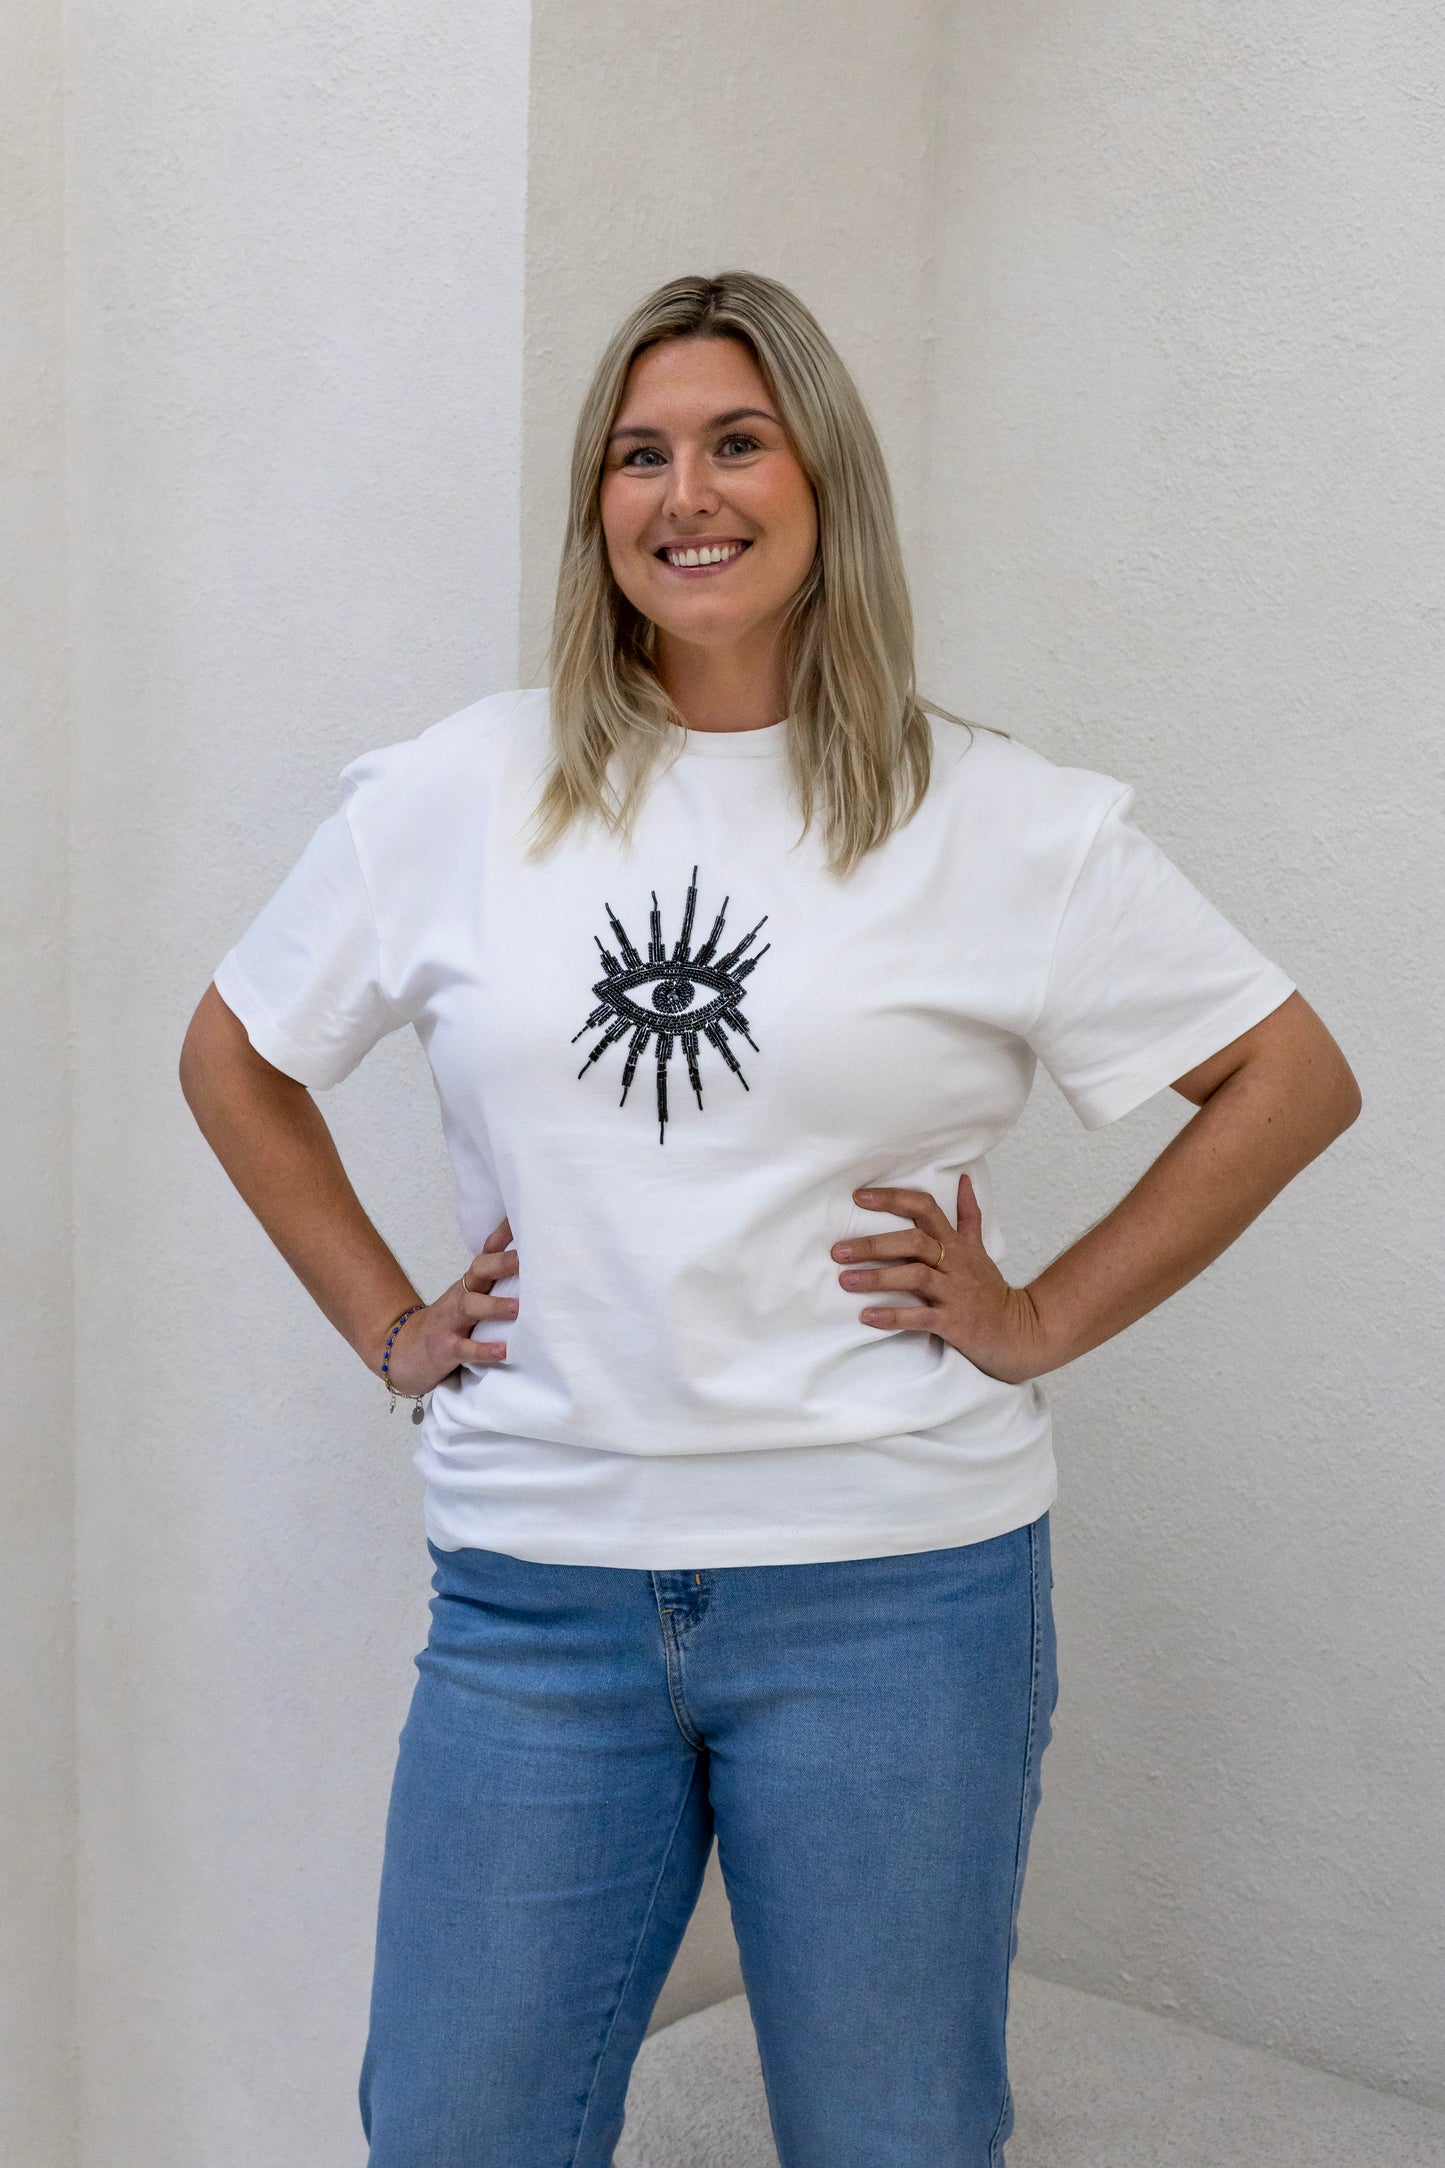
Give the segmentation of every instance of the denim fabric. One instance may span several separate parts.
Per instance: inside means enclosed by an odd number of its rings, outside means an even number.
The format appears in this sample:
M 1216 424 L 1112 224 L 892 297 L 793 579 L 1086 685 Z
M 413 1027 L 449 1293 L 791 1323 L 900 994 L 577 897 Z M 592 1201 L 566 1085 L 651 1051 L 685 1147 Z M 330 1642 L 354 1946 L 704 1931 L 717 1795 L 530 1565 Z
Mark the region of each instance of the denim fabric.
M 782 2168 L 997 2168 L 1014 2121 L 1004 2053 L 1009 1980 L 1028 1845 L 1057 1690 L 1048 1513 L 1027 1526 L 970 1545 L 848 1561 L 662 1571 L 531 1562 L 483 1549 L 436 1549 L 432 1622 L 400 1745 L 386 1832 L 370 2025 L 359 2090 L 371 2168 L 607 2168 L 620 2135 L 630 2072 L 717 1840 Z

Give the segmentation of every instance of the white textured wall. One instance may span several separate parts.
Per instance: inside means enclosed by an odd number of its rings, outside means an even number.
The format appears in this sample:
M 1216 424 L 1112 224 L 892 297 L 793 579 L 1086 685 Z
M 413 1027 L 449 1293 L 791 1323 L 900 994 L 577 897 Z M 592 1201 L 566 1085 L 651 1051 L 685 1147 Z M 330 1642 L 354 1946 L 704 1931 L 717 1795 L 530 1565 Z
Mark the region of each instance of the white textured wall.
M 0 1309 L 9 1337 L 7 1386 L 0 1398 L 0 2162 L 31 2168 L 70 2168 L 74 2096 L 71 1379 L 66 925 L 67 779 L 64 702 L 63 156 L 60 17 L 52 0 L 15 0 L 0 19 L 0 252 L 6 287 L 0 318 L 0 737 L 4 782 L 3 841 L 0 845 L 0 977 L 6 999 L 0 1041 Z
M 1298 983 L 1344 1046 L 1364 1090 L 1362 1117 L 1199 1282 L 1054 1381 L 1062 1491 L 1054 1514 L 1062 1693 L 1025 1905 L 1024 1965 L 1436 2103 L 1445 2101 L 1445 1734 L 1445 1552 L 1440 1411 L 1442 813 L 1440 592 L 1445 581 L 1441 225 L 1445 177 L 1445 35 L 1430 2 L 1171 8 L 1130 0 L 1067 9 L 974 0 L 955 9 L 946 111 L 924 646 L 933 683 L 1050 753 L 1136 782 L 1140 822 Z M 1045 1080 L 999 1159 L 1000 1201 L 1020 1278 L 1105 1212 L 1190 1112 L 1171 1094 L 1091 1139 Z
M 183 1028 L 214 967 L 337 799 L 336 770 L 360 749 L 410 734 L 482 692 L 515 683 L 527 28 L 525 0 L 466 10 L 425 0 L 239 9 L 79 2 L 69 10 L 76 895 L 74 899 L 84 2168 L 342 2168 L 365 2157 L 356 2104 L 386 1793 L 430 1591 L 408 1424 L 298 1289 L 195 1130 L 175 1077 Z M 324 1104 L 364 1201 L 425 1290 L 459 1269 L 434 1096 L 419 1047 L 395 1038 Z

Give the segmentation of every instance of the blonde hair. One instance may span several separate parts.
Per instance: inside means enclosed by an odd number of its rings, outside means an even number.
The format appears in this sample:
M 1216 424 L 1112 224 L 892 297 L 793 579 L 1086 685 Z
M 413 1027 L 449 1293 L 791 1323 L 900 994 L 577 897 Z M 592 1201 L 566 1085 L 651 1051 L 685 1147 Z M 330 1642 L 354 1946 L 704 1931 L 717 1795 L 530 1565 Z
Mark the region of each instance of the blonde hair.
M 806 832 L 822 799 L 829 869 L 841 877 L 917 810 L 929 783 L 932 747 L 928 713 L 972 727 L 917 694 L 914 677 L 913 625 L 888 476 L 874 429 L 847 368 L 811 313 L 786 286 L 757 274 L 732 270 L 711 278 L 685 276 L 662 285 L 627 315 L 604 351 L 582 404 L 572 451 L 569 508 L 561 557 L 551 643 L 550 701 L 554 756 L 537 808 L 537 858 L 579 817 L 594 816 L 629 840 L 658 756 L 686 727 L 654 671 L 656 628 L 623 595 L 611 573 L 598 503 L 605 455 L 632 362 L 646 347 L 671 338 L 734 338 L 750 349 L 816 496 L 820 540 L 812 568 L 791 603 L 787 624 L 788 758 Z M 619 795 L 610 780 L 614 761 L 623 786 Z

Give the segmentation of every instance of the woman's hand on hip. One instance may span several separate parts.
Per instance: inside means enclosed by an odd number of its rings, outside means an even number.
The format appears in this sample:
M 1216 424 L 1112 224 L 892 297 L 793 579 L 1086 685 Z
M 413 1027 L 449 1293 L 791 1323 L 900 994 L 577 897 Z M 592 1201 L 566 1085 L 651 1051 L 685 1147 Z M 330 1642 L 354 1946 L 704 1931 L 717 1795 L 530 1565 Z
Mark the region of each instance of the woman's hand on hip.
M 872 1236 L 855 1235 L 833 1245 L 831 1256 L 850 1267 L 839 1274 L 842 1287 L 871 1295 L 902 1292 L 914 1298 L 909 1307 L 869 1307 L 860 1312 L 860 1322 L 887 1330 L 918 1330 L 938 1335 L 987 1375 L 1009 1383 L 1024 1383 L 1050 1367 L 1041 1322 L 1029 1291 L 1009 1284 L 983 1246 L 980 1211 L 969 1176 L 959 1178 L 956 1228 L 929 1192 L 910 1188 L 862 1188 L 853 1193 L 859 1206 L 914 1221 L 913 1227 Z
M 518 1298 L 496 1296 L 488 1291 L 493 1281 L 519 1273 L 518 1253 L 511 1248 L 511 1225 L 505 1218 L 487 1238 L 483 1252 L 473 1258 L 462 1277 L 405 1322 L 392 1345 L 388 1373 L 398 1392 L 413 1395 L 428 1392 L 465 1364 L 490 1365 L 505 1360 L 506 1344 L 471 1337 L 474 1325 L 516 1318 Z

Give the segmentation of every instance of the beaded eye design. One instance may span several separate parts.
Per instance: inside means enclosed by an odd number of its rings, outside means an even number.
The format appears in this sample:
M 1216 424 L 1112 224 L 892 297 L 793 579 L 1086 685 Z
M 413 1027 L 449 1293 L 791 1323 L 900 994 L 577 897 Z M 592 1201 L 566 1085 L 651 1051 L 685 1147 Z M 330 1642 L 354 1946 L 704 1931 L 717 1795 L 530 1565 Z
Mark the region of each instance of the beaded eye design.
M 712 960 L 722 934 L 729 897 L 725 897 L 708 937 L 694 957 L 689 950 L 697 898 L 697 866 L 693 868 L 680 934 L 670 956 L 664 947 L 657 893 L 652 891 L 648 953 L 642 957 L 609 904 L 603 904 L 621 954 L 616 956 L 594 934 L 606 975 L 591 987 L 600 1002 L 573 1038 L 573 1044 L 590 1029 L 604 1032 L 578 1073 L 580 1079 L 610 1046 L 630 1033 L 619 1104 L 624 1104 L 640 1058 L 651 1039 L 656 1038 L 656 1088 L 660 1144 L 666 1140 L 668 1067 L 679 1039 L 699 1108 L 704 1104 L 698 1054 L 701 1037 L 713 1045 L 746 1089 L 750 1088 L 728 1041 L 728 1032 L 738 1033 L 758 1052 L 740 1009 L 744 982 L 771 944 L 743 960 L 767 914 L 728 952 Z

